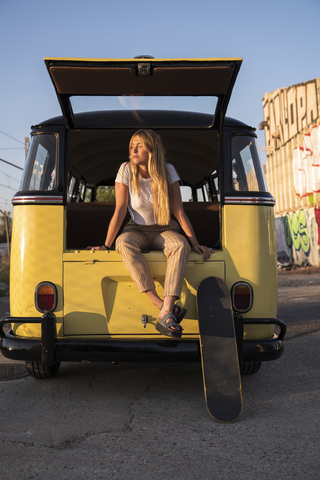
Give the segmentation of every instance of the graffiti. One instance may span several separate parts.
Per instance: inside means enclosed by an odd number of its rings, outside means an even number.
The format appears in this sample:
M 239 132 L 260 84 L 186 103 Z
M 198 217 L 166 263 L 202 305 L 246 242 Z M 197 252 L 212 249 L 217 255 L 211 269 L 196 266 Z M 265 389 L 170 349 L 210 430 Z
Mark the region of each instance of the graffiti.
M 285 221 L 285 235 L 286 243 L 289 248 L 293 245 L 298 252 L 301 248 L 304 253 L 308 256 L 310 252 L 310 241 L 307 226 L 307 221 L 306 216 L 304 210 L 300 210 L 298 214 L 294 212 L 291 219 L 288 213 L 286 214 Z
M 275 218 L 276 231 L 277 251 L 278 262 L 284 265 L 288 264 L 307 265 L 319 265 L 319 259 L 320 217 L 320 209 L 311 207 L 303 209 L 297 212 L 290 213 Z
M 316 222 L 318 226 L 318 240 L 320 246 L 320 208 L 315 208 L 315 216 Z
M 293 171 L 294 187 L 296 195 L 300 197 L 303 197 L 320 191 L 320 151 L 319 147 L 320 143 L 320 125 L 316 125 L 312 127 L 311 132 L 304 135 L 303 140 L 304 146 L 302 147 L 298 145 L 293 149 Z
M 284 232 L 286 244 L 290 249 L 292 245 L 292 241 L 291 224 L 291 220 L 289 214 L 287 213 L 285 217 L 284 224 Z

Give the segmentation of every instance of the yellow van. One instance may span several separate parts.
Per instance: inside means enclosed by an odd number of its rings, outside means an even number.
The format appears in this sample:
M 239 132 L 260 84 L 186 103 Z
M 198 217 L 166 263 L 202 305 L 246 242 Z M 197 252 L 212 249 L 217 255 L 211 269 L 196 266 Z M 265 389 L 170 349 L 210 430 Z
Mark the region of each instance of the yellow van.
M 1 353 L 8 358 L 25 361 L 30 374 L 36 378 L 51 378 L 58 372 L 60 361 L 200 361 L 196 293 L 200 282 L 207 277 L 216 276 L 225 281 L 230 289 L 236 330 L 241 373 L 255 373 L 263 362 L 277 359 L 282 355 L 285 326 L 277 317 L 277 283 L 275 231 L 273 211 L 274 199 L 268 191 L 256 144 L 255 129 L 239 121 L 224 116 L 242 59 L 155 59 L 151 56 L 132 59 L 72 59 L 46 58 L 45 62 L 62 110 L 62 115 L 42 122 L 32 127 L 32 139 L 20 189 L 13 198 L 14 212 L 11 253 L 10 316 L 0 320 Z M 151 128 L 161 135 L 170 161 L 179 173 L 184 207 L 200 243 L 213 248 L 214 252 L 207 262 L 192 250 L 189 256 L 180 303 L 188 312 L 183 322 L 184 331 L 181 339 L 163 337 L 155 328 L 159 311 L 138 290 L 125 269 L 119 254 L 113 249 L 106 251 L 86 250 L 87 245 L 102 245 L 114 207 L 114 180 L 120 165 L 127 160 L 129 139 L 139 128 Z M 157 290 L 161 298 L 166 266 L 165 255 L 157 250 L 143 252 L 154 277 Z M 11 330 L 7 331 L 3 326 L 11 322 Z

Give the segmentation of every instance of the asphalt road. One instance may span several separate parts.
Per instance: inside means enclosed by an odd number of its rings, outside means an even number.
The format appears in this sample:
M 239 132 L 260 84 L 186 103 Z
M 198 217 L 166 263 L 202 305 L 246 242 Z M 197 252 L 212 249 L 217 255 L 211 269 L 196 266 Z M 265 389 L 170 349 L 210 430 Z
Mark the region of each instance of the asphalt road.
M 0 480 L 55 479 L 64 480 L 113 479 L 215 479 L 219 480 L 294 479 L 310 480 L 319 478 L 320 412 L 320 313 L 319 308 L 320 274 L 296 275 L 289 272 L 279 275 L 279 317 L 287 323 L 288 329 L 284 354 L 279 361 L 265 363 L 256 375 L 242 377 L 244 407 L 240 419 L 232 424 L 217 424 L 207 412 L 203 395 L 201 368 L 199 364 L 63 364 L 59 374 L 52 380 L 38 381 L 28 377 L 0 382 Z M 0 317 L 5 313 L 6 305 L 3 299 L 0 303 Z

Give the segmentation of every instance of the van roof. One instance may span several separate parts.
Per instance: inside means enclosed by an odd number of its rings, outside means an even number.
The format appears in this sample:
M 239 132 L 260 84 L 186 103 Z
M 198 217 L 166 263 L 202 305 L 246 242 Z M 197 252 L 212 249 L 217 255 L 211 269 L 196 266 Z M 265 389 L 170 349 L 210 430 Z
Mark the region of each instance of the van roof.
M 128 126 L 129 121 L 131 121 L 130 127 L 135 129 L 140 128 L 144 128 L 145 126 L 134 119 L 129 112 L 110 111 L 108 114 L 108 127 L 99 125 L 99 117 L 102 113 L 98 112 L 76 114 L 82 117 L 83 124 L 86 124 L 90 119 L 91 123 L 96 116 L 96 128 L 99 129 L 111 128 L 115 125 L 119 125 L 119 121 L 122 121 L 125 126 Z M 192 127 L 196 129 L 201 127 L 206 129 L 209 115 L 191 112 L 183 112 L 185 122 L 184 127 L 188 128 Z M 33 129 L 37 129 L 43 126 L 65 126 L 64 116 L 60 115 L 43 121 L 31 127 Z M 244 129 L 255 130 L 255 128 L 236 119 L 229 117 L 224 117 L 223 128 L 229 127 Z M 166 115 L 165 111 L 149 111 L 144 113 L 148 118 L 147 128 L 157 128 L 159 120 L 159 115 Z M 171 124 L 166 126 L 169 128 L 175 128 L 175 122 L 176 116 L 182 117 L 181 116 L 180 112 L 170 112 Z M 129 115 L 132 117 L 128 119 Z

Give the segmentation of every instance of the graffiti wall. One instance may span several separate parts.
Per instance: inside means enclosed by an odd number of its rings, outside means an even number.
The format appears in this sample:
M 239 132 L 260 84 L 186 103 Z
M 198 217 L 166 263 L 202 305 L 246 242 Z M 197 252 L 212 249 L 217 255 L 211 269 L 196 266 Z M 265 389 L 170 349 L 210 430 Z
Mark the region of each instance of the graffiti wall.
M 277 89 L 272 92 L 266 92 L 263 101 L 264 120 L 259 127 L 265 131 L 267 160 L 265 167 L 267 181 L 270 193 L 274 196 L 276 203 L 274 209 L 276 225 L 278 256 L 278 261 L 283 264 L 293 264 L 319 266 L 320 262 L 319 248 L 320 204 L 320 77 L 318 78 L 284 88 Z
M 297 145 L 293 150 L 293 166 L 294 188 L 297 196 L 301 197 L 315 193 L 320 191 L 320 140 L 320 125 L 314 125 L 311 130 L 311 132 L 304 135 L 303 140 L 304 147 Z
M 288 264 L 307 265 L 314 265 L 318 266 L 319 262 L 319 239 L 320 209 L 313 208 L 299 210 L 295 212 L 286 213 L 286 215 L 275 217 L 277 241 L 277 250 L 278 262 L 284 265 Z

